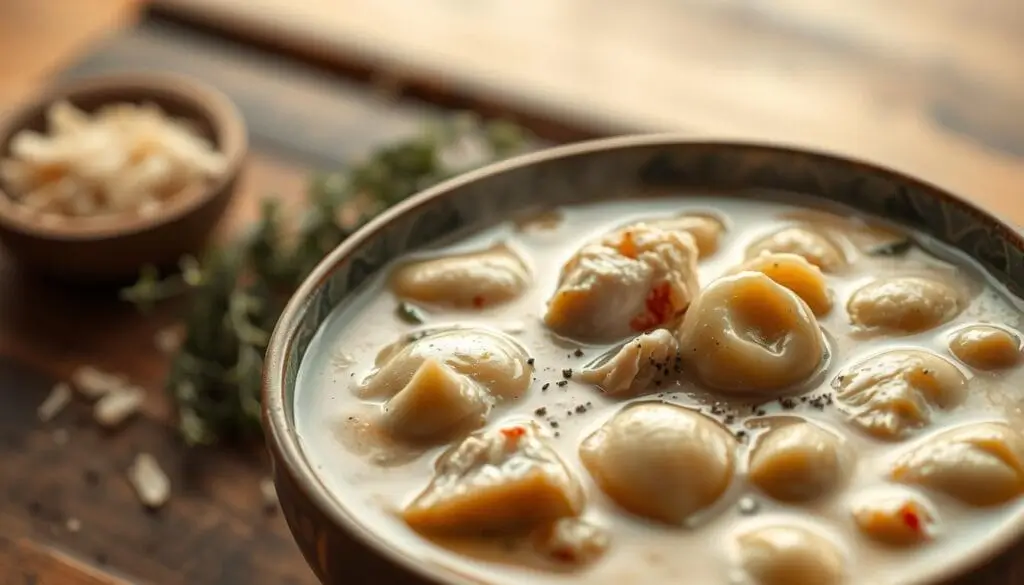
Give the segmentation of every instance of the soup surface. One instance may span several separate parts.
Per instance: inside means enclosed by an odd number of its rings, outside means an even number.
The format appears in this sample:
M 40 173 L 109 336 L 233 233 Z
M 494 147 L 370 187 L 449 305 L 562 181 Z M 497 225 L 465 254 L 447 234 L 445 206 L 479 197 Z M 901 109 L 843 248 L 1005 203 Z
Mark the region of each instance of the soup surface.
M 662 197 L 570 207 L 477 232 L 446 246 L 402 258 L 326 321 L 301 365 L 296 394 L 296 422 L 304 451 L 339 504 L 406 554 L 494 585 L 589 583 L 885 584 L 913 582 L 981 546 L 1012 526 L 1024 512 L 1020 306 L 969 261 L 921 236 L 790 196 L 764 193 L 756 198 L 737 196 Z

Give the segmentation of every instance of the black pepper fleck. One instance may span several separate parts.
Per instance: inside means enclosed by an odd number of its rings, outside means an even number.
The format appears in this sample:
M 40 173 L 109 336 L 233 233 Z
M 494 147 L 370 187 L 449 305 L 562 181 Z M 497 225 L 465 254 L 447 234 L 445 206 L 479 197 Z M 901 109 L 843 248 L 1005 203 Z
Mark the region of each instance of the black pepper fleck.
M 582 414 L 586 412 L 587 410 L 587 406 L 580 404 L 582 405 L 577 405 L 575 408 L 575 412 L 578 414 Z
M 552 428 L 559 428 L 559 424 L 558 421 L 552 420 L 550 420 L 549 423 Z
M 531 357 L 529 359 L 528 357 L 527 363 L 528 365 L 533 366 L 535 363 L 535 358 Z
M 550 386 L 550 383 L 544 383 L 542 386 L 542 391 L 546 391 Z
M 561 380 L 557 382 L 557 385 L 560 387 L 565 387 L 568 383 L 568 381 L 566 380 Z
M 565 379 L 569 379 L 573 376 L 573 372 L 572 368 L 567 368 L 562 370 L 562 375 Z
M 534 411 L 537 416 L 543 416 L 547 414 L 547 408 L 545 407 L 542 407 L 538 408 Z

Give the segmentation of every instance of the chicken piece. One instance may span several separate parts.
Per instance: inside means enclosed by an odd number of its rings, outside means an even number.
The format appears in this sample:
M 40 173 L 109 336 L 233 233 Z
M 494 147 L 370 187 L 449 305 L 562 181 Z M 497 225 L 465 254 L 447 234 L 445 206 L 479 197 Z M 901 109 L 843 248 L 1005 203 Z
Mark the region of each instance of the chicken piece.
M 851 513 L 854 521 L 859 530 L 873 540 L 892 546 L 908 546 L 921 543 L 931 539 L 936 531 L 937 520 L 931 506 L 921 496 L 909 493 L 893 492 L 886 493 L 876 490 L 859 496 L 851 506 Z
M 932 411 L 950 409 L 961 403 L 966 396 L 967 380 L 961 371 L 948 360 L 928 351 L 900 349 L 888 351 L 874 356 L 847 368 L 833 380 L 837 408 L 851 423 L 876 437 L 884 439 L 899 439 L 914 430 L 930 424 Z
M 621 339 L 673 323 L 682 315 L 699 289 L 696 265 L 698 254 L 693 238 L 688 233 L 664 231 L 642 223 L 608 234 L 598 242 L 586 244 L 563 267 L 558 288 L 548 303 L 544 319 L 547 326 L 557 334 L 579 340 L 606 341 Z
M 839 244 L 823 233 L 810 226 L 791 226 L 772 233 L 756 241 L 748 247 L 746 256 L 749 260 L 756 258 L 763 253 L 788 253 L 800 256 L 826 273 L 838 272 L 847 266 L 848 261 Z
M 363 398 L 390 398 L 407 386 L 426 360 L 435 359 L 457 373 L 467 377 L 481 386 L 494 401 L 515 400 L 525 393 L 529 385 L 532 370 L 525 350 L 509 336 L 498 331 L 480 327 L 443 329 L 407 337 L 383 349 L 377 357 L 376 369 L 363 381 L 357 391 Z
M 748 474 L 751 482 L 770 496 L 780 501 L 793 502 L 806 501 L 821 497 L 835 488 L 847 474 L 853 457 L 841 437 L 810 422 L 797 422 L 770 429 L 759 441 L 750 458 Z
M 610 394 L 637 394 L 652 388 L 657 388 L 670 381 L 681 372 L 681 359 L 677 340 L 672 333 L 664 329 L 658 329 L 648 333 L 644 333 L 605 355 L 586 367 L 580 374 L 580 381 L 594 384 L 604 392 Z
M 519 532 L 534 529 L 560 519 L 579 515 L 584 505 L 583 491 L 577 479 L 555 452 L 543 439 L 538 428 L 531 423 L 507 426 L 471 435 L 443 455 L 438 462 L 434 479 L 402 512 L 402 517 L 414 530 L 435 535 L 472 535 Z
M 703 213 L 687 213 L 676 217 L 661 219 L 653 219 L 644 223 L 663 230 L 689 233 L 693 237 L 699 253 L 699 258 L 704 258 L 713 254 L 718 250 L 721 237 L 725 230 L 725 225 L 721 219 L 711 214 Z
M 964 328 L 952 336 L 949 344 L 950 352 L 966 365 L 979 370 L 994 370 L 1010 368 L 1020 363 L 1021 359 L 1021 339 L 1019 334 L 1000 327 L 982 324 L 978 324 Z
M 660 402 L 647 402 L 627 406 L 582 442 L 580 449 L 581 461 L 602 491 L 624 509 L 639 516 L 670 524 L 680 524 L 717 501 L 727 489 L 734 475 L 736 440 L 729 432 L 715 421 L 699 413 L 682 407 Z
M 536 550 L 546 557 L 561 563 L 580 565 L 591 563 L 603 555 L 608 547 L 610 540 L 607 530 L 597 525 L 577 517 L 566 517 L 558 520 L 536 531 L 532 538 Z
M 985 422 L 972 424 L 943 432 L 906 453 L 895 462 L 892 471 L 892 478 L 899 483 L 917 485 L 945 493 L 970 505 L 981 507 L 1001 505 L 1024 494 L 1024 437 L 1016 430 L 1004 423 Z
M 846 562 L 839 548 L 832 540 L 805 527 L 778 524 L 762 526 L 742 533 L 736 538 L 735 551 L 739 565 L 755 585 L 837 585 L 845 579 Z
M 531 284 L 531 274 L 523 259 L 505 244 L 500 243 L 484 250 L 409 262 L 396 268 L 390 278 L 390 286 L 397 296 L 422 303 L 460 308 L 484 308 L 508 302 L 520 296 Z
M 475 381 L 433 358 L 429 358 L 423 361 L 407 385 L 382 406 L 381 425 L 394 437 L 415 441 L 432 441 L 449 437 L 454 431 L 478 428 L 484 424 L 492 402 L 486 391 Z
M 949 285 L 934 280 L 912 276 L 877 280 L 862 287 L 852 294 L 847 304 L 847 310 L 852 324 L 866 330 L 881 330 L 900 333 L 916 333 L 934 328 L 952 319 L 963 309 L 964 302 L 959 293 Z
M 708 285 L 686 313 L 679 334 L 682 358 L 702 383 L 716 390 L 745 394 L 762 394 L 782 391 L 804 382 L 819 370 L 826 356 L 826 343 L 822 332 L 810 308 L 796 294 L 759 272 L 742 272 L 735 275 L 722 277 Z
M 763 273 L 777 283 L 797 294 L 810 308 L 816 316 L 823 316 L 829 313 L 832 307 L 831 293 L 820 269 L 801 256 L 789 253 L 765 253 L 750 259 L 736 269 L 733 273 L 751 271 Z

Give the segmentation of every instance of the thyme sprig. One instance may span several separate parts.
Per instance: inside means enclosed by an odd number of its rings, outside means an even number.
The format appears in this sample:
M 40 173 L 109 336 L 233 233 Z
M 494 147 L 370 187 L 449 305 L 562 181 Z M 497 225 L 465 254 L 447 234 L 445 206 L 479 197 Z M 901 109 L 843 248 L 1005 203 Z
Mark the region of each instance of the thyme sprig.
M 526 146 L 526 136 L 518 126 L 502 122 L 481 123 L 472 116 L 460 115 L 409 139 L 381 148 L 347 169 L 313 177 L 308 188 L 304 212 L 296 230 L 276 197 L 262 200 L 260 219 L 249 233 L 228 244 L 209 249 L 201 258 L 183 258 L 178 272 L 165 278 L 153 267 L 145 268 L 134 285 L 122 291 L 122 298 L 145 310 L 164 300 L 187 294 L 184 339 L 172 359 L 166 386 L 178 411 L 178 427 L 185 442 L 193 445 L 254 438 L 260 436 L 260 389 L 264 354 L 271 331 L 289 295 L 324 256 L 375 215 L 415 193 L 452 176 L 516 153 Z

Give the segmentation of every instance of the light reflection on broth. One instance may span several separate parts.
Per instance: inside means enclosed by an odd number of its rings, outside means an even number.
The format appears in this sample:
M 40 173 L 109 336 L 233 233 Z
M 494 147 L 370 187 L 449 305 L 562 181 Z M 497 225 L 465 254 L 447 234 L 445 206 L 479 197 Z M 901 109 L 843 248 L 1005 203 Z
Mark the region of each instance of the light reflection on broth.
M 930 573 L 964 555 L 1024 513 L 1022 497 L 1002 498 L 1024 484 L 1020 445 L 980 445 L 992 427 L 984 421 L 1005 421 L 1020 430 L 1024 373 L 1006 355 L 992 357 L 1006 368 L 980 371 L 956 359 L 963 354 L 985 364 L 985 346 L 963 348 L 963 343 L 990 337 L 956 335 L 979 322 L 996 324 L 1019 340 L 1020 310 L 1016 300 L 1003 295 L 973 264 L 923 238 L 912 239 L 888 226 L 867 226 L 844 210 L 835 215 L 791 204 L 799 199 L 689 196 L 584 205 L 539 215 L 531 222 L 494 226 L 445 248 L 415 254 L 418 259 L 479 250 L 508 241 L 531 268 L 530 286 L 498 305 L 429 307 L 422 324 L 404 318 L 384 274 L 328 319 L 310 347 L 300 370 L 296 394 L 296 425 L 305 452 L 338 502 L 401 551 L 496 585 L 636 582 L 650 585 L 687 583 L 778 585 L 798 574 L 809 585 L 899 583 Z M 823 365 L 789 387 L 756 393 L 716 392 L 701 386 L 677 336 L 651 335 L 629 354 L 631 336 L 595 343 L 583 333 L 576 341 L 543 326 L 547 303 L 558 286 L 563 266 L 579 249 L 635 222 L 673 219 L 687 215 L 721 218 L 718 242 L 703 244 L 696 272 L 701 290 L 751 259 L 751 251 L 801 255 L 821 270 L 833 305 L 815 318 L 825 341 Z M 698 411 L 735 435 L 734 472 L 725 491 L 705 490 L 699 499 L 673 504 L 693 518 L 676 523 L 643 519 L 616 504 L 580 461 L 580 445 L 629 404 L 662 400 Z M 383 402 L 400 391 L 422 393 L 423 414 L 461 400 L 456 381 L 422 372 L 420 378 L 449 380 L 444 400 L 416 387 L 413 369 L 402 374 L 402 384 L 371 400 L 357 397 L 381 350 L 408 335 L 452 326 L 481 327 L 507 335 L 527 352 L 531 379 L 525 395 L 503 400 L 496 391 L 502 380 L 469 371 L 465 364 L 442 371 L 466 376 L 487 401 L 480 421 L 446 442 L 404 443 L 376 424 Z M 470 531 L 487 509 L 534 499 L 544 507 L 530 512 L 546 523 L 544 527 L 507 527 L 489 517 L 488 535 L 472 538 L 416 533 L 402 521 L 403 510 L 432 482 L 441 456 L 457 444 L 466 460 L 454 463 L 479 498 L 454 502 L 441 518 Z M 943 299 L 940 312 L 919 320 L 897 307 L 859 305 L 856 310 L 882 324 L 889 315 L 915 330 L 867 333 L 850 321 L 850 296 L 873 281 L 907 276 L 934 278 L 960 295 L 955 305 Z M 880 386 L 842 395 L 842 373 L 891 349 L 932 352 L 948 361 L 967 380 L 966 396 L 945 402 L 927 360 L 903 377 L 878 375 Z M 808 476 L 807 451 L 778 440 L 756 464 L 759 482 L 788 502 L 775 500 L 750 481 L 750 457 L 768 431 L 806 421 L 815 425 L 780 438 L 816 437 L 823 446 L 835 435 L 843 451 L 823 460 L 835 466 L 836 477 L 817 477 L 813 492 L 786 490 L 784 476 L 792 469 Z M 973 460 L 962 468 L 1002 480 L 1000 498 L 972 497 L 947 474 L 932 481 L 898 467 L 907 461 L 962 452 Z M 758 329 L 741 342 L 777 346 L 793 314 L 756 315 L 804 302 L 790 290 L 781 302 L 752 302 L 737 313 Z M 543 448 L 552 453 L 516 451 L 524 420 L 536 423 Z M 647 449 L 638 460 L 707 467 L 716 452 L 667 459 Z M 659 472 L 611 459 L 605 466 L 650 482 Z M 884 437 L 866 431 L 865 420 L 913 422 Z M 957 426 L 975 443 L 926 450 Z M 655 289 L 658 271 L 640 272 L 635 281 Z M 660 323 L 676 333 L 681 317 L 657 313 Z M 680 425 L 668 437 L 706 436 Z M 817 230 L 809 237 L 795 236 L 790 227 Z M 499 468 L 520 483 L 504 484 Z M 501 357 L 486 353 L 493 371 Z M 983 458 L 990 456 L 1006 463 L 1002 468 Z M 595 383 L 615 389 L 604 394 Z M 470 434 L 477 446 L 461 442 Z M 600 375 L 583 372 L 603 366 Z

